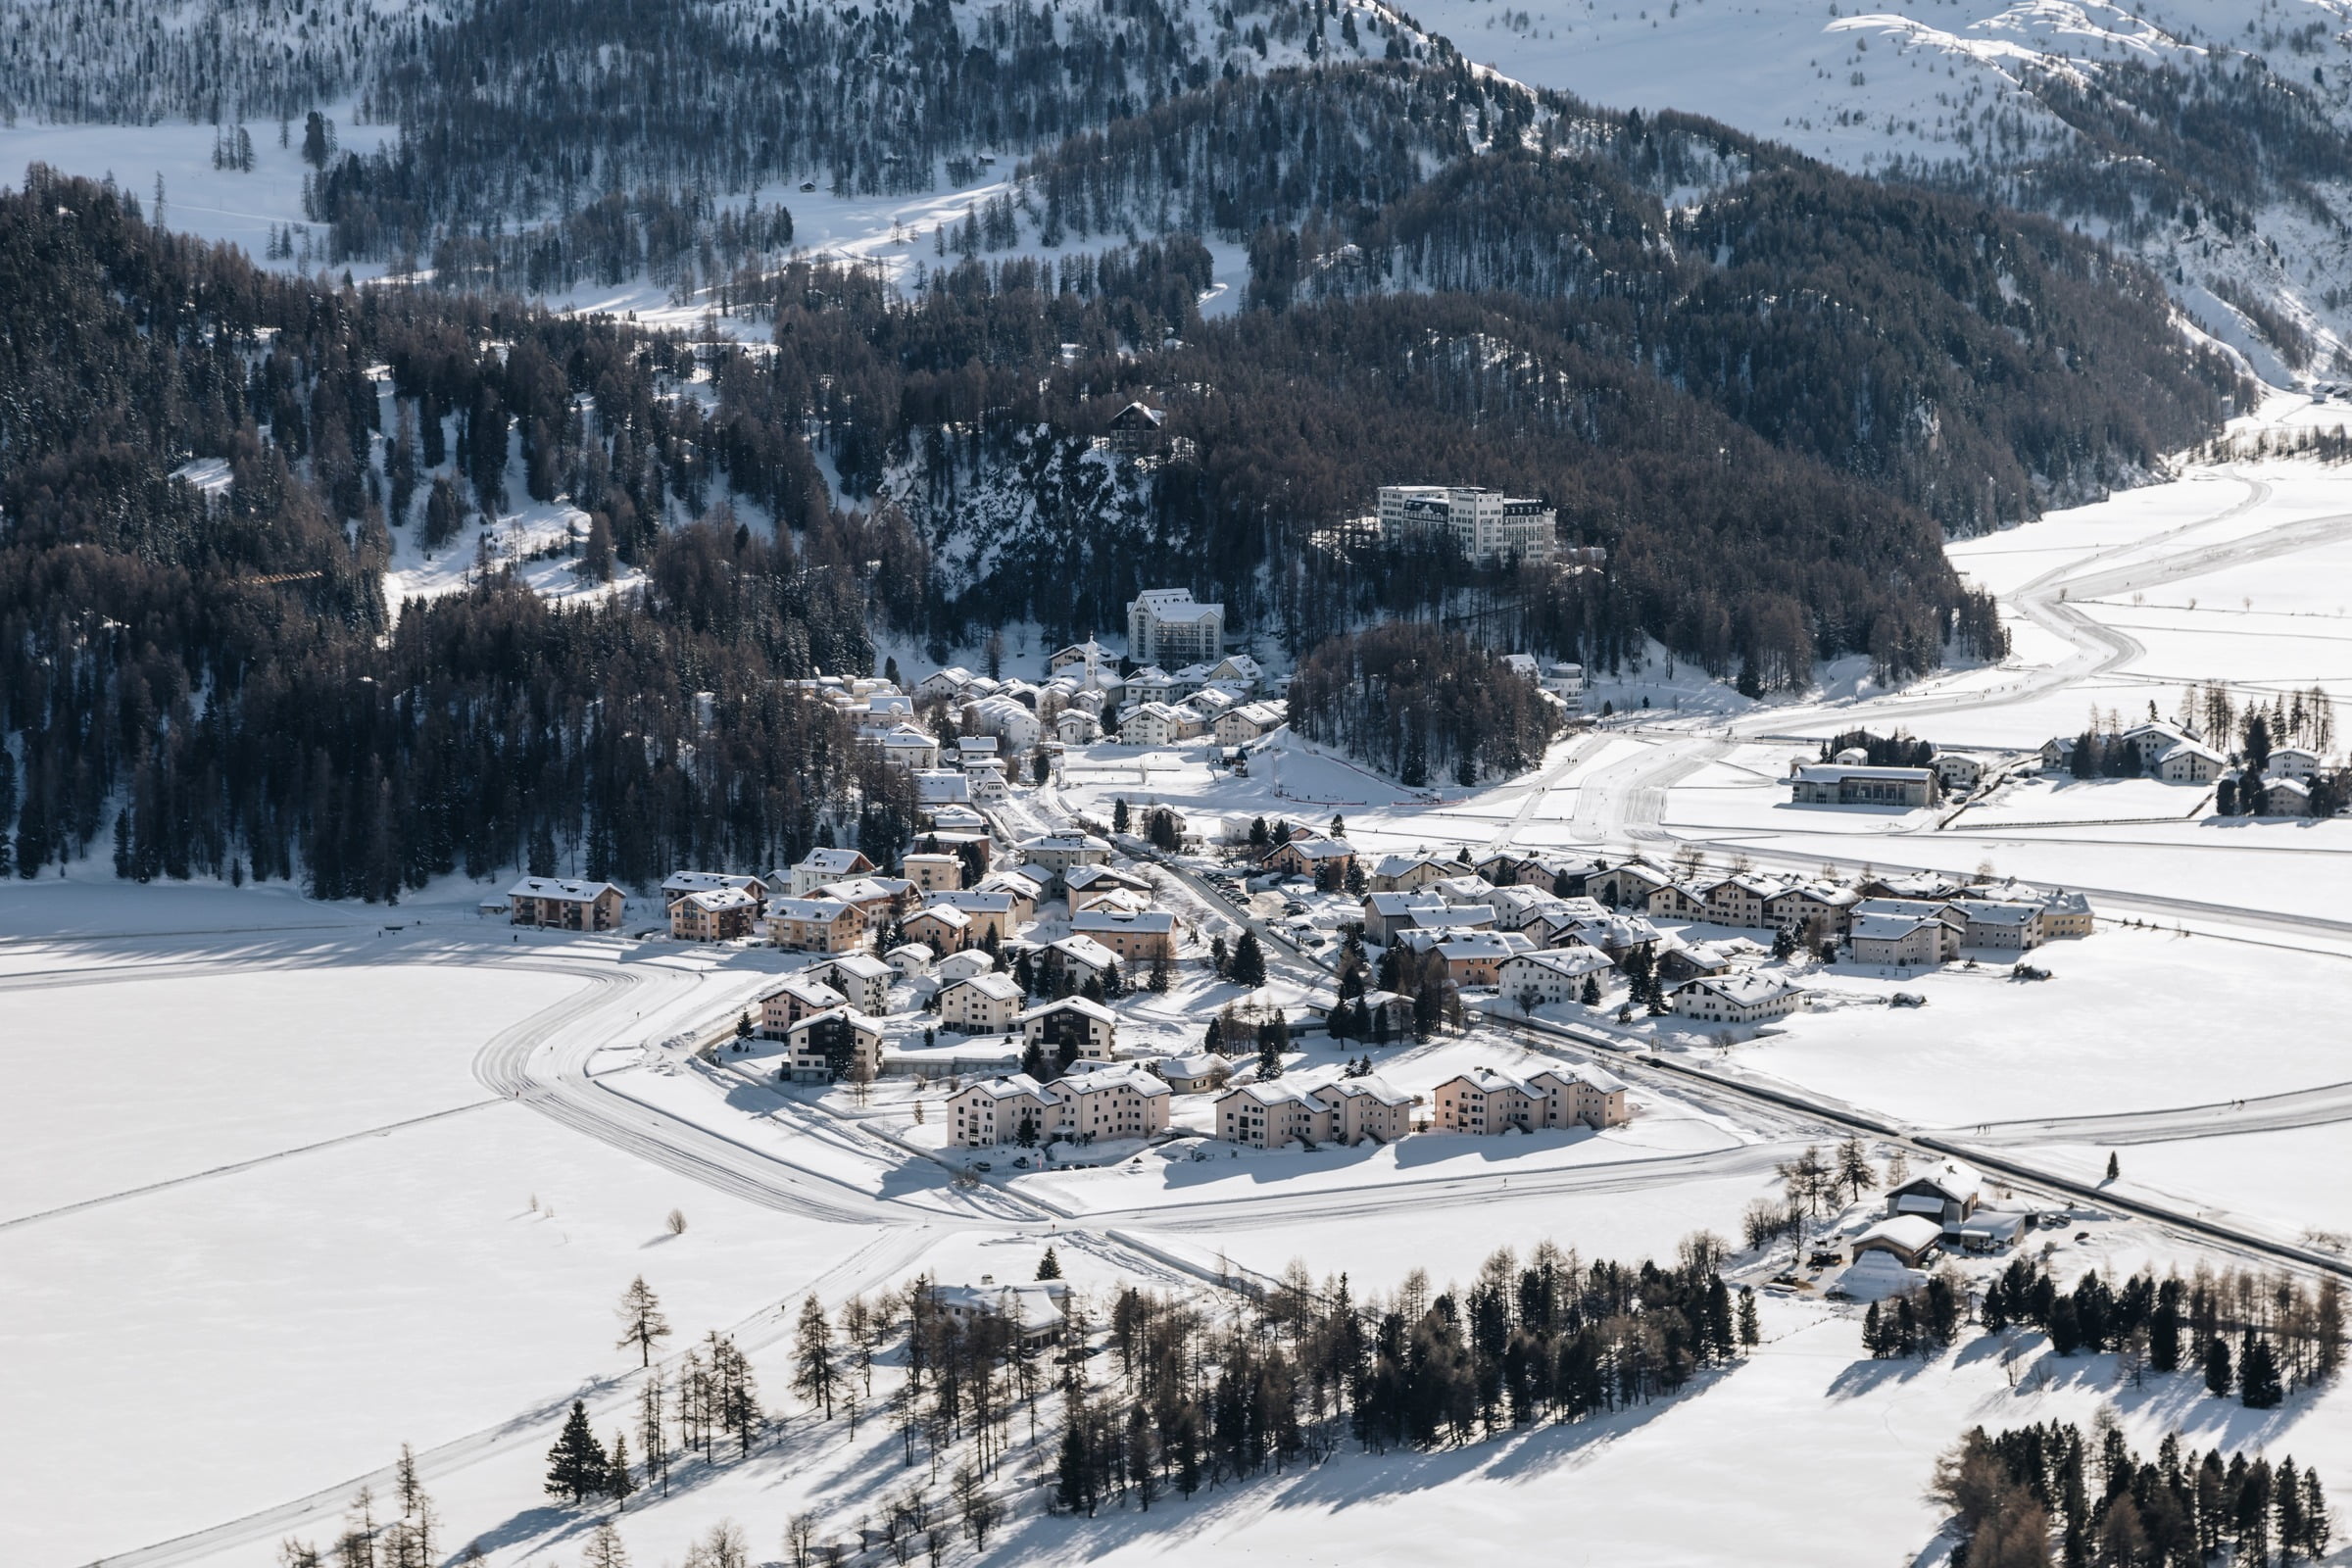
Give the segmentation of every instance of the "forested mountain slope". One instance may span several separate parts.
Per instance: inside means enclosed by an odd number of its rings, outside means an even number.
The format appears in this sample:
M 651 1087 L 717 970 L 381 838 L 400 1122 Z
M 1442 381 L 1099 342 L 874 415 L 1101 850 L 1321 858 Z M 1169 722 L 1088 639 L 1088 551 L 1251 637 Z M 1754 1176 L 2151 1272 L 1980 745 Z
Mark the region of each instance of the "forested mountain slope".
M 1366 65 L 1225 83 L 1063 144 L 1031 171 L 1042 223 L 1193 229 L 1250 243 L 1256 303 L 1394 290 L 1505 290 L 1558 306 L 1574 341 L 1647 366 L 1774 439 L 1894 491 L 1961 532 L 2031 514 L 2053 498 L 2088 499 L 2210 429 L 2237 379 L 2172 330 L 2158 281 L 2047 223 L 1990 210 L 1977 201 L 1856 178 L 1686 117 L 1604 116 L 1467 72 Z
M 643 596 L 561 612 L 495 572 L 469 593 L 411 606 L 391 625 L 377 586 L 389 505 L 421 411 L 447 484 L 562 483 L 601 509 L 660 514 L 707 483 L 673 416 L 677 346 L 608 320 L 563 320 L 486 302 L 411 293 L 329 290 L 261 272 L 240 256 L 154 233 L 117 191 L 38 176 L 0 203 L 0 821 L 15 869 L 26 876 L 113 837 L 124 875 L 301 876 L 320 896 L 390 898 L 439 872 L 514 865 L 641 880 L 697 860 L 760 865 L 798 856 L 827 827 L 879 849 L 902 842 L 912 819 L 904 780 L 862 760 L 838 717 L 777 679 L 862 665 L 870 657 L 859 598 L 845 567 L 868 549 L 820 525 L 797 536 L 695 526 L 638 534 L 651 582 Z M 233 482 L 212 498 L 168 473 L 199 452 L 227 458 Z
M 2344 373 L 2335 353 L 2352 338 L 2352 35 L 2331 0 L 2130 0 L 2088 6 L 2023 0 L 1895 0 L 1830 10 L 1814 0 L 1688 0 L 1666 7 L 1624 7 L 1607 0 L 1555 0 L 1504 9 L 1479 0 L 1417 0 L 1412 16 L 1467 54 L 1533 85 L 1565 90 L 1619 110 L 1694 110 L 1847 170 L 1965 191 L 2077 225 L 2151 268 L 2205 326 L 2243 348 L 2267 375 Z

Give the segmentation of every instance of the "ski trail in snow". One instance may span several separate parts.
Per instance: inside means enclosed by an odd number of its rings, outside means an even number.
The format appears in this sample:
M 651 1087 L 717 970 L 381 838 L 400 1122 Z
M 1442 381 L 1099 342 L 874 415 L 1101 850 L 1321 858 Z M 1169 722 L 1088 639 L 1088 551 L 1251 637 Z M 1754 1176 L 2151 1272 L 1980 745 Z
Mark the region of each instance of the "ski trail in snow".
M 115 1203 L 197 1182 L 231 1175 L 297 1156 L 444 1119 L 502 1102 L 500 1099 L 486 1099 L 190 1173 L 0 1221 L 0 1232 Z

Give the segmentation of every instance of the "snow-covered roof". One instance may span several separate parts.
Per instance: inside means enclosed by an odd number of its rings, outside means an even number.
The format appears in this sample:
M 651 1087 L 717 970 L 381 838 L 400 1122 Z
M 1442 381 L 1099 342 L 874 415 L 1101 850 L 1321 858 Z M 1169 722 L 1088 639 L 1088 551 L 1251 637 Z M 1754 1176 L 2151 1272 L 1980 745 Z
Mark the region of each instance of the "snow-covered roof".
M 1286 849 L 1297 852 L 1301 858 L 1311 860 L 1345 858 L 1354 855 L 1353 847 L 1342 840 L 1323 837 L 1293 838 L 1268 852 L 1268 858 Z
M 1449 859 L 1428 855 L 1390 855 L 1383 858 L 1375 864 L 1374 873 L 1387 878 L 1406 874 L 1417 867 L 1425 865 L 1439 867 L 1453 873 L 1463 869 Z
M 1979 925 L 2023 927 L 2038 917 L 2042 907 L 2037 904 L 2018 903 L 1994 900 L 1953 900 L 1949 906 L 1962 914 L 1969 923 Z
M 1597 950 L 1580 942 L 1556 949 L 1545 949 L 1514 955 L 1503 966 L 1506 971 L 1524 972 L 1523 968 L 1546 971 L 1568 978 L 1578 978 L 1614 967 L 1612 961 Z
M 827 880 L 835 880 L 855 874 L 863 867 L 871 867 L 862 853 L 854 849 L 818 848 L 810 851 L 795 868 L 821 876 Z
M 1751 1005 L 1775 1000 L 1798 989 L 1781 978 L 1754 973 L 1703 976 L 1688 982 L 1682 989 L 1710 992 L 1737 1005 Z
M 1348 1078 L 1341 1078 L 1319 1087 L 1315 1092 L 1326 1100 L 1368 1097 L 1384 1104 L 1402 1105 L 1412 1103 L 1412 1095 L 1396 1089 L 1376 1073 Z
M 1941 1240 L 1942 1228 L 1936 1221 L 1916 1214 L 1898 1214 L 1878 1221 L 1855 1237 L 1852 1246 L 1859 1250 L 1874 1242 L 1887 1242 L 1909 1252 L 1922 1252 Z
M 926 907 L 953 906 L 970 913 L 1010 914 L 1016 897 L 1011 891 L 986 891 L 976 888 L 970 890 L 934 892 L 927 896 Z
M 1980 1171 L 1949 1160 L 1936 1169 L 1915 1175 L 1895 1191 L 1899 1193 L 1916 1187 L 1929 1186 L 1954 1200 L 1966 1204 L 1982 1196 L 1985 1180 Z
M 760 879 L 755 877 L 704 871 L 679 871 L 671 874 L 662 885 L 662 892 L 673 897 L 708 891 L 729 890 L 746 891 L 756 886 L 765 886 Z
M 994 1001 L 1016 1001 L 1025 999 L 1025 994 L 1019 984 L 1009 976 L 992 971 L 955 980 L 942 989 L 942 997 L 948 992 L 967 987 L 975 989 L 982 995 Z
M 1103 883 L 1148 891 L 1152 884 L 1134 873 L 1103 864 L 1080 864 L 1061 874 L 1064 885 L 1074 891 L 1082 891 Z M 1039 871 L 1049 878 L 1054 874 L 1039 867 Z
M 1159 1065 L 1162 1072 L 1169 1078 L 1194 1081 L 1210 1077 L 1220 1068 L 1230 1069 L 1231 1063 L 1223 1056 L 1204 1052 L 1163 1058 Z
M 815 890 L 821 897 L 845 903 L 862 903 L 897 898 L 911 892 L 915 884 L 900 878 L 855 877 L 828 883 Z
M 1413 927 L 1422 930 L 1471 929 L 1491 925 L 1494 918 L 1494 908 L 1486 904 L 1453 905 L 1418 905 L 1404 912 Z
M 1068 959 L 1094 971 L 1102 972 L 1117 964 L 1117 956 L 1112 951 L 1091 937 L 1078 933 L 1050 944 L 1051 951 L 1057 952 Z
M 720 887 L 687 894 L 677 902 L 708 913 L 722 913 L 730 910 L 758 906 L 760 901 L 751 894 L 738 888 Z
M 593 903 L 609 893 L 625 898 L 620 889 L 609 882 L 554 879 L 526 876 L 510 888 L 508 898 L 524 898 L 570 903 Z
M 897 972 L 884 960 L 868 954 L 853 953 L 835 956 L 809 967 L 816 970 L 835 971 L 858 979 L 885 979 Z
M 1912 916 L 1892 914 L 1867 914 L 1855 916 L 1849 924 L 1849 940 L 1884 941 L 1898 941 L 1910 935 L 1925 925 L 1936 923 L 1932 916 Z
M 967 1096 L 994 1101 L 1021 1098 L 1051 1101 L 1043 1087 L 1027 1073 L 1012 1073 L 969 1082 L 950 1100 L 960 1099 Z
M 1165 910 L 1123 911 L 1096 908 L 1078 912 L 1071 917 L 1073 933 L 1083 934 L 1101 931 L 1137 930 L 1150 932 L 1172 933 L 1174 928 L 1174 915 Z
M 918 769 L 911 774 L 916 790 L 918 804 L 931 805 L 969 801 L 969 785 L 965 774 L 959 770 L 938 769 Z
M 805 1015 L 790 1027 L 787 1036 L 797 1036 L 805 1033 L 817 1023 L 839 1018 L 859 1032 L 878 1036 L 883 1032 L 880 1021 L 850 1005 L 845 1004 Z
M 1890 782 L 1918 783 L 1934 778 L 1933 770 L 1928 768 L 1860 765 L 1839 763 L 1816 763 L 1797 766 L 1792 776 L 1805 782 L 1833 784 L 1851 779 Z
M 1075 1095 L 1124 1089 L 1148 1098 L 1166 1096 L 1173 1092 L 1165 1081 L 1137 1064 L 1124 1064 L 1069 1074 L 1051 1086 L 1055 1095 L 1065 1098 Z
M 769 902 L 768 913 L 771 919 L 777 918 L 831 923 L 850 911 L 853 906 L 841 901 L 829 899 L 781 899 Z
M 1469 931 L 1448 935 L 1440 941 L 1439 948 L 1449 959 L 1458 958 L 1472 961 L 1500 960 L 1511 956 L 1515 949 L 1500 936 L 1486 931 Z
M 1082 997 L 1072 996 L 1028 1008 L 1018 1014 L 1018 1020 L 1024 1022 L 1064 1011 L 1074 1011 L 1095 1021 L 1116 1025 L 1116 1015 L 1107 1007 Z
M 1027 853 L 1073 853 L 1090 851 L 1108 852 L 1111 846 L 1103 838 L 1088 833 L 1062 833 L 1042 835 L 1020 841 L 1018 847 Z
M 1423 909 L 1438 909 L 1446 907 L 1444 901 L 1435 893 L 1423 889 L 1406 891 L 1379 892 L 1369 894 L 1364 901 L 1367 910 L 1383 918 L 1398 917 Z

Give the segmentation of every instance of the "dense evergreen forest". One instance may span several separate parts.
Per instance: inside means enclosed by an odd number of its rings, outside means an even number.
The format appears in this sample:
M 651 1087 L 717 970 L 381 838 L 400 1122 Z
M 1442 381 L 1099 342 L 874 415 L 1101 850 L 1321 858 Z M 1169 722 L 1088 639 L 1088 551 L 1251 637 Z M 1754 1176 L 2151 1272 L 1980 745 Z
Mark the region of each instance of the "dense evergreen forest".
M 0 818 L 15 870 L 28 877 L 112 836 L 124 875 L 299 877 L 318 895 L 391 899 L 439 872 L 516 866 L 644 880 L 698 860 L 759 865 L 796 857 L 829 831 L 883 856 L 899 848 L 914 820 L 904 781 L 863 760 L 839 718 L 782 680 L 868 665 L 864 609 L 851 566 L 869 547 L 828 523 L 781 534 L 704 523 L 660 532 L 626 522 L 676 514 L 707 481 L 698 453 L 715 442 L 664 389 L 680 348 L 608 320 L 564 320 L 489 302 L 322 288 L 259 272 L 240 256 L 154 232 L 118 191 L 37 173 L 0 203 L 0 728 L 22 760 L 0 784 Z M 509 475 L 594 501 L 647 569 L 647 591 L 590 609 L 557 610 L 496 570 L 457 596 L 390 608 L 380 598 L 388 527 L 426 503 L 398 493 L 410 461 L 493 499 Z M 227 457 L 233 483 L 214 498 L 167 474 L 196 453 Z
M 2150 274 L 2053 225 L 1956 197 L 1850 176 L 1689 118 L 1598 115 L 1553 95 L 1529 95 L 1460 70 L 1367 64 L 1219 84 L 1056 149 L 1032 169 L 1041 232 L 1063 222 L 1183 229 L 1250 243 L 1254 303 L 1280 309 L 1298 299 L 1409 290 L 1507 293 L 1541 302 L 1557 330 L 1581 347 L 1642 365 L 1787 448 L 1809 454 L 1923 508 L 1953 531 L 1977 531 L 2131 479 L 2216 423 L 2225 394 L 2249 392 L 2219 358 L 2194 351 L 2167 328 L 2164 290 Z
M 1394 622 L 1328 639 L 1303 662 L 1288 694 L 1289 722 L 1307 739 L 1339 745 L 1393 771 L 1406 786 L 1423 787 L 1442 777 L 1468 787 L 1486 777 L 1513 775 L 1535 765 L 1562 725 L 1557 710 L 1543 698 L 1534 682 L 1514 675 L 1492 655 L 1475 648 L 1460 633 L 1410 622 Z

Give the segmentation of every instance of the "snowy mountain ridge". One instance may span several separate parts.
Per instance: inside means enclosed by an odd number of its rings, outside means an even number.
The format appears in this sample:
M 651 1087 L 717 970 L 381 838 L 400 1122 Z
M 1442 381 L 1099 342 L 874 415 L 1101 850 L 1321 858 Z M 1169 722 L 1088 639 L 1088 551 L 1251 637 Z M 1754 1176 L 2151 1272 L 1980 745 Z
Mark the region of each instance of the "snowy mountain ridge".
M 2255 9 L 2209 0 L 2151 0 L 2132 6 L 2088 0 L 1914 0 L 1852 14 L 1806 0 L 1669 0 L 1661 8 L 1615 0 L 1571 0 L 1515 10 L 1484 0 L 1427 0 L 1413 9 L 1421 24 L 1527 85 L 1561 89 L 1607 108 L 1697 113 L 1853 172 L 1936 183 L 2050 216 L 2109 241 L 2163 275 L 2185 312 L 2275 382 L 2352 370 L 2339 359 L 2352 332 L 2352 11 L 2336 0 L 2265 0 Z

